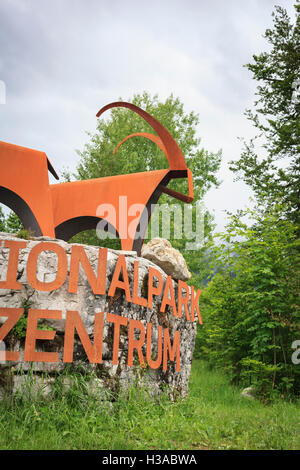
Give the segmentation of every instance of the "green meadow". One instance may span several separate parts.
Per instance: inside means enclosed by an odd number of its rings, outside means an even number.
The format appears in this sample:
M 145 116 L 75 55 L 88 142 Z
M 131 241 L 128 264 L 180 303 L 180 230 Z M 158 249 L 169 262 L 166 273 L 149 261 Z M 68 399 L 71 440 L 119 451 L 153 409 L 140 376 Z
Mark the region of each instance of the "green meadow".
M 190 392 L 187 398 L 171 402 L 165 394 L 153 401 L 143 390 L 134 388 L 126 395 L 120 396 L 109 402 L 101 401 L 89 393 L 88 383 L 81 376 L 65 394 L 57 383 L 54 395 L 50 398 L 37 397 L 29 399 L 25 396 L 16 396 L 10 400 L 3 399 L 0 405 L 0 448 L 12 450 L 26 449 L 31 450 L 137 450 L 141 449 L 154 450 L 182 449 L 197 450 L 236 449 L 247 450 L 300 449 L 299 425 L 300 421 L 299 404 L 281 399 L 266 404 L 256 399 L 251 400 L 241 397 L 241 389 L 229 385 L 228 380 L 220 371 L 208 370 L 206 364 L 198 360 L 194 360 L 190 382 Z

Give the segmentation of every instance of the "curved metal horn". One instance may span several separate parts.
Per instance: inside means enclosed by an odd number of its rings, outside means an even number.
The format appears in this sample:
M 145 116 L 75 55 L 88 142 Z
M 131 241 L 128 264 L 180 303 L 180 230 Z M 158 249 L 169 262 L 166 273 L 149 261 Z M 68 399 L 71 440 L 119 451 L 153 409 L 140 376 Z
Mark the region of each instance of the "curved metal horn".
M 153 117 L 145 111 L 133 104 L 125 102 L 113 102 L 101 108 L 98 112 L 96 116 L 98 117 L 102 114 L 107 110 L 116 107 L 124 107 L 130 109 L 142 117 L 154 130 L 158 135 L 165 148 L 167 157 L 171 170 L 186 170 L 187 166 L 183 155 L 178 145 L 174 139 L 168 131 Z
M 151 141 L 155 143 L 163 152 L 168 159 L 166 149 L 161 140 L 158 136 L 157 136 L 153 134 L 147 133 L 140 132 L 142 133 L 134 133 L 128 136 L 121 141 L 115 149 L 113 153 L 115 154 L 122 144 L 129 139 L 133 137 L 142 137 L 146 138 Z

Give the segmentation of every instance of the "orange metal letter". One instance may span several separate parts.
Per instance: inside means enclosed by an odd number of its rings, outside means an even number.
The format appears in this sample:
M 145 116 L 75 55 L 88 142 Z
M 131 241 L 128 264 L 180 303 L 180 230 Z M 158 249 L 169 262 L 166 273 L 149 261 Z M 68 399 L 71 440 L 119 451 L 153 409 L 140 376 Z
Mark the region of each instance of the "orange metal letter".
M 11 330 L 23 314 L 24 310 L 23 308 L 0 308 L 0 316 L 3 316 L 8 318 L 4 324 L 0 327 L 0 341 L 2 341 L 7 335 Z M 5 359 L 9 361 L 18 361 L 20 353 L 21 352 L 16 352 L 6 351 L 5 355 Z
M 184 308 L 187 321 L 190 321 L 190 316 L 188 308 L 189 296 L 189 292 L 188 285 L 184 282 L 180 280 L 178 282 L 178 317 L 181 318 L 182 316 L 182 305 L 184 305 Z M 182 293 L 182 289 L 184 289 L 187 296 L 183 297 Z
M 107 315 L 106 320 L 109 322 L 114 323 L 114 333 L 113 354 L 113 364 L 116 365 L 118 364 L 119 342 L 120 334 L 120 325 L 122 325 L 126 326 L 128 321 L 129 320 L 125 317 L 121 317 L 120 315 L 110 314 L 112 313 L 107 313 Z
M 94 336 L 94 344 L 92 344 L 78 312 L 76 311 L 67 311 L 66 315 L 65 336 L 64 349 L 63 362 L 72 362 L 73 360 L 74 338 L 75 332 L 75 328 L 84 348 L 90 363 L 102 363 L 102 354 L 103 332 L 103 327 L 104 319 L 103 312 L 95 313 Z
M 129 330 L 128 353 L 128 366 L 132 366 L 133 364 L 133 350 L 136 349 L 138 353 L 139 360 L 141 365 L 145 365 L 145 362 L 144 357 L 141 350 L 143 345 L 145 341 L 145 330 L 144 326 L 141 321 L 131 319 L 129 322 Z M 139 328 L 140 332 L 140 336 L 138 340 L 134 339 L 134 330 Z
M 163 282 L 161 274 L 158 270 L 150 266 L 149 268 L 148 285 L 148 308 L 152 308 L 152 302 L 153 294 L 157 296 L 161 294 L 163 286 Z M 158 286 L 156 287 L 153 286 L 153 280 L 155 276 L 158 280 Z
M 83 268 L 85 272 L 93 293 L 97 295 L 101 295 L 105 294 L 106 282 L 107 256 L 107 248 L 99 249 L 98 262 L 97 277 L 96 277 L 88 259 L 85 251 L 83 247 L 74 245 L 72 247 L 70 268 L 69 285 L 68 291 L 72 293 L 77 293 L 78 288 L 79 262 Z
M 167 370 L 168 350 L 169 352 L 169 356 L 171 361 L 175 361 L 175 351 L 176 353 L 176 371 L 179 372 L 180 370 L 180 335 L 179 331 L 175 331 L 173 345 L 173 349 L 171 345 L 169 332 L 168 328 L 164 328 L 164 343 L 163 364 L 163 370 Z
M 177 315 L 176 304 L 172 280 L 171 276 L 168 276 L 165 285 L 165 287 L 162 302 L 160 312 L 165 312 L 166 303 L 167 304 L 171 306 L 173 310 L 173 314 L 176 318 Z M 171 298 L 167 297 L 169 292 L 170 292 L 170 294 Z
M 53 352 L 35 352 L 36 339 L 47 340 L 53 340 L 56 334 L 56 331 L 40 330 L 37 329 L 38 320 L 42 318 L 45 319 L 62 319 L 62 312 L 59 310 L 48 310 L 30 309 L 28 315 L 27 327 L 25 344 L 24 355 L 24 361 L 56 362 L 58 362 L 59 358 L 59 353 Z
M 196 297 L 194 297 L 194 286 L 191 286 L 191 314 L 192 318 L 191 321 L 194 321 L 194 311 L 196 310 L 198 318 L 199 324 L 202 324 L 202 320 L 201 315 L 199 309 L 199 298 L 202 291 L 199 289 L 197 290 Z
M 109 296 L 114 296 L 117 287 L 124 290 L 125 292 L 126 300 L 131 303 L 131 297 L 127 269 L 126 264 L 125 255 L 120 255 L 117 261 L 117 262 L 111 283 L 108 293 Z M 122 269 L 123 277 L 123 281 L 119 279 L 120 273 Z
M 134 274 L 133 291 L 133 295 L 132 302 L 135 304 L 145 307 L 147 306 L 147 299 L 138 296 L 138 279 L 139 265 L 139 261 L 134 261 Z
M 162 326 L 158 325 L 158 347 L 157 358 L 156 360 L 152 360 L 151 353 L 152 331 L 152 323 L 148 323 L 147 328 L 147 345 L 146 356 L 148 365 L 153 369 L 157 369 L 161 364 L 162 358 Z
M 26 247 L 26 242 L 20 241 L 9 240 L 5 240 L 4 245 L 5 248 L 9 248 L 10 250 L 7 270 L 6 281 L 0 281 L 0 289 L 8 289 L 21 290 L 22 284 L 16 280 L 17 276 L 18 260 L 19 254 L 19 250 Z

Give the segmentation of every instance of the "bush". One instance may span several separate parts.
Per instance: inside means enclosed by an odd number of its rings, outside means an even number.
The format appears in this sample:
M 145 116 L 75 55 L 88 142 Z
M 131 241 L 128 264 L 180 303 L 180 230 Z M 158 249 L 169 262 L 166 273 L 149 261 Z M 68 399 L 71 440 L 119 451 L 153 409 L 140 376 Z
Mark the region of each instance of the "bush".
M 203 292 L 201 301 L 202 305 L 203 326 L 197 343 L 201 354 L 213 365 L 223 368 L 230 376 L 232 381 L 247 386 L 254 383 L 263 397 L 270 396 L 277 392 L 285 395 L 298 394 L 300 389 L 300 379 L 297 366 L 291 362 L 292 351 L 291 346 L 294 340 L 299 339 L 299 242 L 295 234 L 297 227 L 282 217 L 283 209 L 281 205 L 276 205 L 264 211 L 257 208 L 252 211 L 248 210 L 232 217 L 225 233 L 218 236 L 222 243 L 212 247 L 215 255 L 214 269 L 217 273 Z M 250 229 L 241 219 L 245 215 L 252 217 L 254 223 Z

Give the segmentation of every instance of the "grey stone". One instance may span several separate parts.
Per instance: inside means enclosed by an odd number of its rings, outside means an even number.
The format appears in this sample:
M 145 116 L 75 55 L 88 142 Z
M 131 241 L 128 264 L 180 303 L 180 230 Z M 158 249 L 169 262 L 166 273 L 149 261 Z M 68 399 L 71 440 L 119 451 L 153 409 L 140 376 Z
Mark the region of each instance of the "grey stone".
M 243 389 L 241 393 L 241 396 L 245 398 L 253 400 L 255 397 L 255 389 L 252 387 L 248 387 L 244 389 Z
M 23 396 L 28 398 L 32 397 L 36 397 L 40 395 L 47 397 L 51 394 L 52 390 L 52 385 L 54 382 L 54 378 L 50 377 L 43 377 L 36 375 L 26 374 L 21 375 L 15 375 L 13 379 L 13 384 L 12 393 L 14 394 L 17 392 Z
M 152 261 L 143 257 L 137 257 L 135 252 L 119 252 L 115 250 L 108 250 L 106 281 L 106 293 L 102 295 L 94 295 L 84 271 L 80 265 L 77 294 L 68 292 L 70 260 L 72 245 L 60 240 L 51 239 L 51 241 L 60 245 L 65 251 L 68 261 L 68 274 L 65 283 L 58 289 L 52 292 L 43 292 L 35 290 L 28 284 L 26 271 L 27 261 L 30 250 L 38 243 L 45 240 L 49 241 L 48 236 L 26 240 L 26 248 L 20 250 L 17 276 L 22 285 L 21 291 L 0 289 L 0 308 L 20 308 L 26 304 L 32 309 L 55 310 L 62 310 L 62 320 L 44 319 L 41 323 L 57 331 L 53 341 L 37 341 L 36 351 L 59 352 L 59 362 L 24 362 L 24 338 L 19 339 L 12 334 L 5 338 L 7 350 L 21 351 L 19 362 L 0 363 L 0 374 L 13 366 L 18 374 L 41 376 L 45 373 L 54 376 L 63 372 L 66 366 L 63 360 L 64 334 L 66 310 L 78 311 L 91 341 L 93 341 L 95 312 L 104 312 L 104 319 L 102 364 L 90 364 L 79 338 L 75 336 L 73 363 L 68 365 L 75 369 L 80 369 L 84 374 L 88 371 L 95 373 L 98 380 L 93 385 L 93 390 L 100 390 L 102 386 L 113 393 L 137 383 L 145 385 L 154 393 L 159 393 L 167 384 L 172 395 L 185 396 L 188 392 L 188 386 L 195 340 L 197 319 L 193 322 L 187 321 L 184 314 L 180 318 L 173 315 L 172 310 L 168 305 L 164 313 L 160 311 L 162 295 L 153 297 L 153 305 L 151 309 L 127 301 L 123 290 L 117 289 L 112 298 L 107 293 L 119 255 L 125 254 L 128 275 L 132 297 L 134 270 L 134 261 L 139 260 L 138 293 L 139 297 L 147 297 L 149 267 L 154 265 Z M 121 328 L 118 366 L 112 363 L 114 325 L 106 322 L 107 312 L 141 321 L 146 329 L 148 323 L 152 322 L 152 354 L 156 357 L 158 338 L 157 327 L 169 328 L 171 342 L 173 342 L 175 330 L 180 332 L 180 372 L 176 372 L 176 363 L 169 360 L 167 370 L 163 370 L 161 365 L 156 371 L 136 364 L 132 367 L 127 366 L 128 354 L 128 327 Z M 37 279 L 48 283 L 56 277 L 57 257 L 54 252 L 44 251 L 38 257 Z M 3 240 L 18 239 L 10 234 L 0 232 L 0 280 L 5 280 L 9 253 L 9 249 L 3 247 Z M 99 247 L 83 245 L 93 271 L 97 273 Z M 177 268 L 169 275 L 178 279 L 187 279 L 188 275 L 181 260 L 177 261 Z M 180 260 L 180 253 L 175 256 L 171 248 L 164 243 L 166 257 L 173 260 Z M 162 276 L 164 284 L 167 278 L 167 274 L 162 267 L 156 267 Z M 177 282 L 173 279 L 173 288 L 177 300 L 178 287 Z M 13 385 L 13 390 L 19 389 L 23 379 L 18 379 L 19 382 Z M 6 317 L 0 317 L 0 324 L 6 321 Z M 146 358 L 146 345 L 143 345 L 143 354 Z
M 183 256 L 177 249 L 173 248 L 171 244 L 168 240 L 161 238 L 155 238 L 143 246 L 141 252 L 141 256 L 151 261 L 162 269 L 166 274 L 170 275 L 173 279 L 185 281 L 191 279 L 191 274 L 188 269 L 185 260 Z

